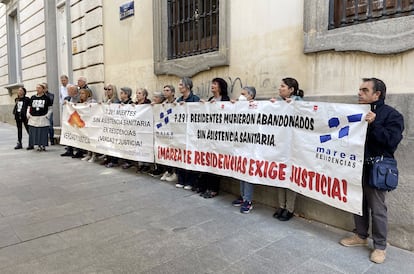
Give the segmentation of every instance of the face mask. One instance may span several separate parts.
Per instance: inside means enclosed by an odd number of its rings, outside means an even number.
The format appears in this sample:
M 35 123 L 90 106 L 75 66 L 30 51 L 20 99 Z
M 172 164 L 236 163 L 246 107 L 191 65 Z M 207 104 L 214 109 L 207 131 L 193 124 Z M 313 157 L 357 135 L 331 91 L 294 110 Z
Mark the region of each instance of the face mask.
M 240 101 L 247 101 L 247 99 L 244 95 L 240 95 L 238 99 Z

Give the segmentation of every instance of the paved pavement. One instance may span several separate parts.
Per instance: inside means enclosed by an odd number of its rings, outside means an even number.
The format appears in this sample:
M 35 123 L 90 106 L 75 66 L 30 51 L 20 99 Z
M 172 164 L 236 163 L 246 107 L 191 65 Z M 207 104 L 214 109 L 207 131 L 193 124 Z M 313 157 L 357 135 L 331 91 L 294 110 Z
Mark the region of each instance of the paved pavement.
M 387 250 L 387 260 L 383 265 L 377 265 L 369 261 L 370 250 L 366 247 L 346 248 L 337 243 L 348 232 L 297 217 L 288 222 L 281 222 L 272 218 L 273 209 L 256 203 L 250 214 L 242 214 L 230 204 L 235 196 L 224 193 L 213 199 L 204 199 L 190 191 L 175 188 L 173 184 L 159 181 L 146 175 L 137 175 L 133 169 L 125 170 L 118 168 L 108 169 L 96 163 L 88 163 L 75 159 L 59 156 L 64 150 L 62 146 L 48 147 L 46 152 L 14 150 L 16 131 L 14 126 L 1 123 L 0 130 L 0 273 L 317 273 L 414 273 L 414 253 L 390 246 Z

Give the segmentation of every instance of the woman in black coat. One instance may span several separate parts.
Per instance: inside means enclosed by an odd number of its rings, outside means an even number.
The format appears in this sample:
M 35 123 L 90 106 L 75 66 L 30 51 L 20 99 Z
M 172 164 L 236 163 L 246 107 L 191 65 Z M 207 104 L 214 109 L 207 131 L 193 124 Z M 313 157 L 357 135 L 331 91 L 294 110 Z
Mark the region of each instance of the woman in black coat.
M 13 114 L 15 118 L 18 134 L 18 140 L 17 144 L 14 149 L 21 149 L 23 148 L 22 143 L 22 134 L 23 124 L 28 134 L 29 133 L 28 120 L 26 114 L 28 106 L 30 102 L 30 97 L 29 99 L 26 95 L 26 90 L 23 86 L 18 89 L 17 97 L 15 100 L 15 105 L 13 110 Z

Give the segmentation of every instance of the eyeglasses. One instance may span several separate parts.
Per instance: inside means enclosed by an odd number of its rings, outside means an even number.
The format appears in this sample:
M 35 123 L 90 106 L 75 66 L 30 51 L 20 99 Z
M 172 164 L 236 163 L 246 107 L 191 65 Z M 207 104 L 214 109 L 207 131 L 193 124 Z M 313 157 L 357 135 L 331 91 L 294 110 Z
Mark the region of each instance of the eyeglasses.
M 104 88 L 104 90 L 112 90 L 112 88 Z

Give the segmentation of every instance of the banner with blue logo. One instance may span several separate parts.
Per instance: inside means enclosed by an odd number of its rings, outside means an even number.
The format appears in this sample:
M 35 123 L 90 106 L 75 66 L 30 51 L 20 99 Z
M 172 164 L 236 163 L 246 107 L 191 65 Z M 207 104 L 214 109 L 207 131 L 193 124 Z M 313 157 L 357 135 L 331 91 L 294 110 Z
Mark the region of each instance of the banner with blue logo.
M 369 110 L 369 106 L 361 105 L 294 101 L 290 103 L 262 101 L 246 102 L 241 101 L 236 103 L 226 102 L 204 103 L 188 103 L 181 105 L 154 105 L 154 136 L 155 162 L 162 164 L 198 171 L 208 172 L 231 177 L 253 183 L 286 188 L 340 209 L 357 214 L 362 214 L 362 193 L 361 180 L 367 124 L 363 118 Z

